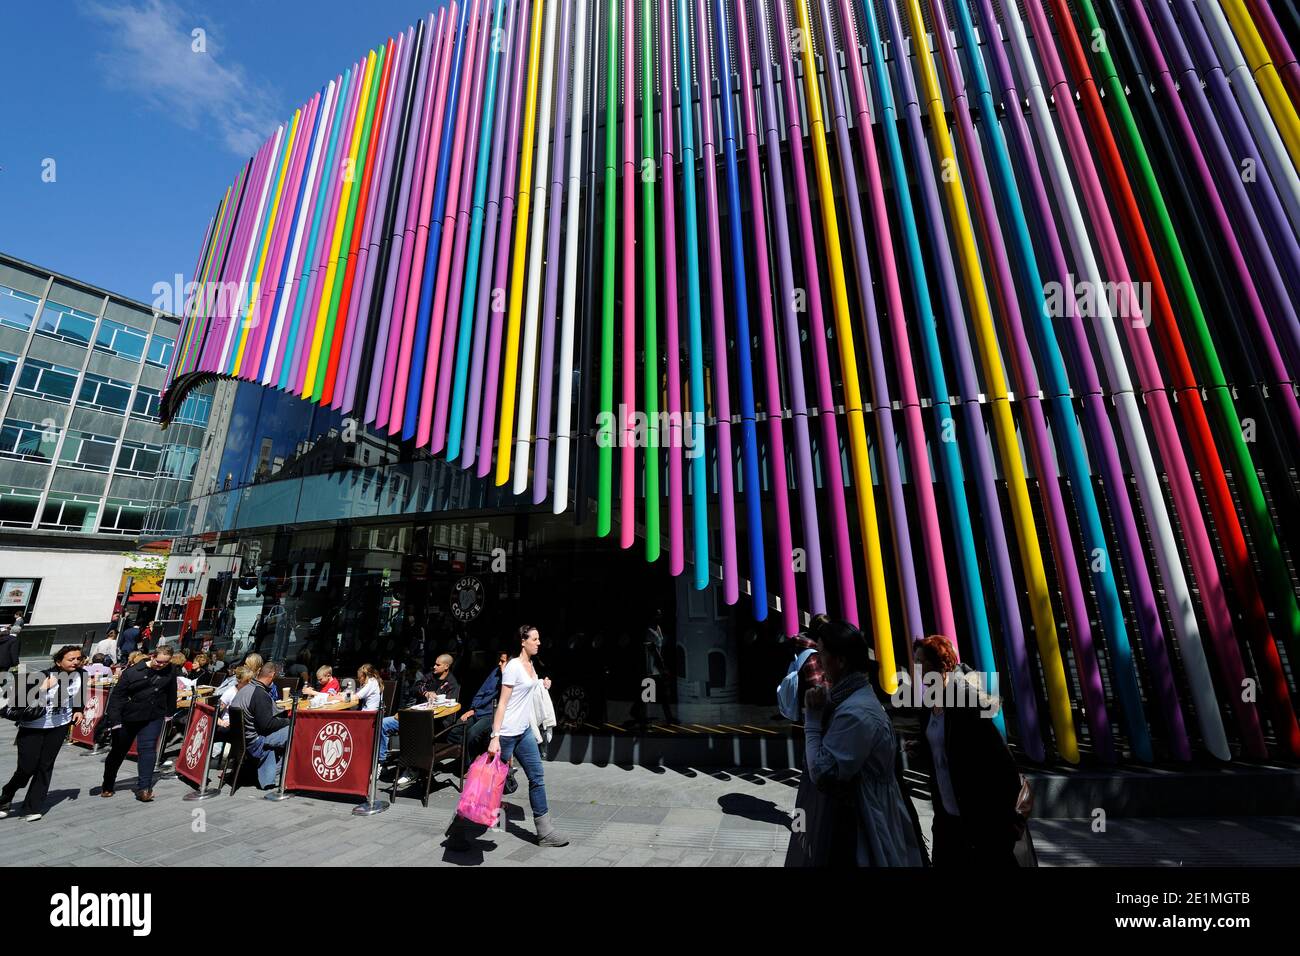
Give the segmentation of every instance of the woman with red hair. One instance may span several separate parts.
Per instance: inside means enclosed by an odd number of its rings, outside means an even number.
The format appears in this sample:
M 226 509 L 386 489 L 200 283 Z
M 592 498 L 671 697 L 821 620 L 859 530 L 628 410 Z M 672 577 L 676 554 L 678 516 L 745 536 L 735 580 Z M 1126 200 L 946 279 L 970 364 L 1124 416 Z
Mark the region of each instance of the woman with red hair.
M 1022 783 L 1016 762 L 992 719 L 999 702 L 986 694 L 975 672 L 959 662 L 951 640 L 941 635 L 932 635 L 915 645 L 915 658 L 924 686 L 921 733 L 924 742 L 916 754 L 930 771 L 933 810 L 932 859 L 935 867 L 990 866 L 1016 866 L 1015 847 L 1024 826 L 1016 807 Z

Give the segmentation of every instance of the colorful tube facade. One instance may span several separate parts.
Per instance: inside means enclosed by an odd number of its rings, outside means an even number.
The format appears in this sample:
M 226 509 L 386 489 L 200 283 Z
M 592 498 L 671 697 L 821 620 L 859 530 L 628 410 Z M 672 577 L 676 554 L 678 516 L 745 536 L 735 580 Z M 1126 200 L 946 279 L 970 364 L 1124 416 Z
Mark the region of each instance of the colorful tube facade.
M 161 413 L 169 421 L 192 387 L 221 377 L 279 389 L 342 414 L 410 451 L 452 460 L 523 506 L 573 512 L 579 526 L 633 548 L 700 590 L 713 584 L 756 631 L 797 634 L 820 612 L 863 624 L 887 692 L 899 688 L 916 639 L 942 631 L 1005 701 L 997 725 L 1034 761 L 1300 756 L 1294 666 L 1300 646 L 1293 475 L 1300 435 L 1300 112 L 1291 19 L 1262 0 L 994 4 L 991 0 L 597 0 L 453 0 L 325 82 L 239 170 L 206 224 Z

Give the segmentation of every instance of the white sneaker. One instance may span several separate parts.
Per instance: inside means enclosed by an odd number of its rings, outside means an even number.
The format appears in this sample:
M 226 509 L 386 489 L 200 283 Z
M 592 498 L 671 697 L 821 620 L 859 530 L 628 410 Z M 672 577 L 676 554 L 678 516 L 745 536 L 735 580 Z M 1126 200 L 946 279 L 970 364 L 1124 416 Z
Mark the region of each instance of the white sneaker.
M 0 809 L 0 820 L 8 817 L 13 813 L 8 807 L 4 807 L 6 808 Z
M 43 818 L 43 813 L 35 813 L 28 815 L 24 818 L 26 822 L 34 822 L 38 821 Z
M 407 774 L 403 774 L 396 782 L 396 787 L 405 787 L 414 782 L 415 778 Z

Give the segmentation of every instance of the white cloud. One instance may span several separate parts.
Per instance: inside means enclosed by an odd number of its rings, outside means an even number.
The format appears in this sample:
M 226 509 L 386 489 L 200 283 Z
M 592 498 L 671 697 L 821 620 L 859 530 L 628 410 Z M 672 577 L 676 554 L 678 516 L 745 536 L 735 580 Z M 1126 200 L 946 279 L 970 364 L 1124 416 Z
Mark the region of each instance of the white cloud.
M 220 62 L 220 49 L 208 25 L 169 0 L 146 0 L 118 3 L 84 0 L 82 7 L 89 16 L 105 25 L 105 48 L 100 58 L 110 85 L 137 96 L 188 129 L 205 131 L 243 158 L 253 153 L 277 127 L 272 94 L 264 87 L 250 80 L 242 66 Z M 194 52 L 194 29 L 205 29 L 206 52 Z

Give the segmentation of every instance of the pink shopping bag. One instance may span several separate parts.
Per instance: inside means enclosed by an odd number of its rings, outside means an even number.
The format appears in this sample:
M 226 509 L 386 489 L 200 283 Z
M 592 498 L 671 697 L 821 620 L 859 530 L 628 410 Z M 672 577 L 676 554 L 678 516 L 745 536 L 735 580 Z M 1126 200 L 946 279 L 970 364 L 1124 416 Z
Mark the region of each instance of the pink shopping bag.
M 464 820 L 490 827 L 496 823 L 508 770 L 508 766 L 499 759 L 499 755 L 485 753 L 475 760 L 467 774 L 463 791 L 456 811 Z

